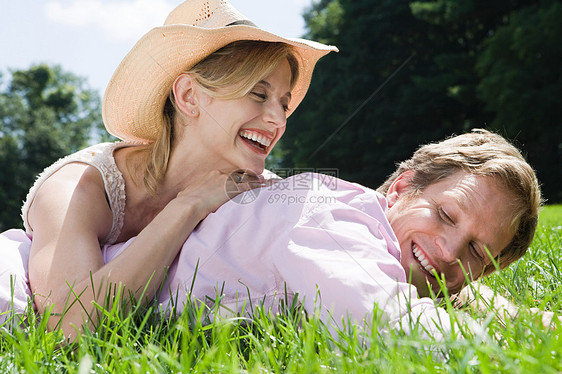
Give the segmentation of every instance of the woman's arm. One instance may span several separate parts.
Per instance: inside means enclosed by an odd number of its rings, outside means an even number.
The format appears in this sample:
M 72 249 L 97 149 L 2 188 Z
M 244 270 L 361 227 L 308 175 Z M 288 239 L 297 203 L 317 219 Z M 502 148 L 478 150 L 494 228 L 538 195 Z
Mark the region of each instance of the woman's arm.
M 110 284 L 121 285 L 138 299 L 150 280 L 144 296 L 149 299 L 155 294 L 169 266 L 183 243 L 201 219 L 224 203 L 228 198 L 223 190 L 227 176 L 217 171 L 211 172 L 197 185 L 178 194 L 140 233 L 135 241 L 118 257 L 108 264 L 104 264 L 99 244 L 100 240 L 106 236 L 112 226 L 112 214 L 107 202 L 102 178 L 96 168 L 76 163 L 64 167 L 44 182 L 37 194 L 29 213 L 29 219 L 34 231 L 29 266 L 29 277 L 36 305 L 41 313 L 51 306 L 53 315 L 48 322 L 49 328 L 61 328 L 68 337 L 75 338 L 77 330 L 84 324 L 91 326 L 95 321 L 93 302 L 102 302 Z M 64 318 L 59 317 L 64 311 Z

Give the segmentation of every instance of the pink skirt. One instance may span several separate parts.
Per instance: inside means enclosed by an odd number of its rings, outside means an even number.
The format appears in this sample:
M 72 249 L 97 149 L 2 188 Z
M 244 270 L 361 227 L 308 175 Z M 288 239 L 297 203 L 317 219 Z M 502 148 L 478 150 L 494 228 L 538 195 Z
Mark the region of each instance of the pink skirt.
M 33 305 L 32 300 L 32 294 L 28 277 L 28 264 L 32 242 L 31 238 L 25 231 L 18 229 L 11 229 L 4 232 L 0 233 L 0 327 L 12 315 L 25 315 L 27 312 L 28 305 Z M 102 253 L 105 263 L 109 262 L 124 250 L 126 246 L 121 245 L 105 246 L 102 251 Z
M 25 314 L 31 298 L 31 292 L 28 279 L 28 263 L 31 246 L 31 239 L 23 230 L 15 229 L 11 229 L 0 234 L 0 326 L 13 314 Z

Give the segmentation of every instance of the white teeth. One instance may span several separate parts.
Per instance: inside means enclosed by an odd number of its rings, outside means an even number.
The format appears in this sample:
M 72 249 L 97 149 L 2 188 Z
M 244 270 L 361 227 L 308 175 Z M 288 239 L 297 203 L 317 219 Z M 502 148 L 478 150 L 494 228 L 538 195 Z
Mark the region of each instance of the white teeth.
M 255 132 L 245 130 L 241 130 L 243 131 L 240 131 L 239 135 L 243 137 L 257 142 L 266 147 L 267 147 L 271 144 L 271 140 L 264 136 Z
M 434 267 L 430 265 L 428 260 L 426 259 L 424 255 L 418 248 L 416 244 L 413 244 L 412 248 L 414 255 L 418 260 L 422 266 L 425 270 L 432 274 Z

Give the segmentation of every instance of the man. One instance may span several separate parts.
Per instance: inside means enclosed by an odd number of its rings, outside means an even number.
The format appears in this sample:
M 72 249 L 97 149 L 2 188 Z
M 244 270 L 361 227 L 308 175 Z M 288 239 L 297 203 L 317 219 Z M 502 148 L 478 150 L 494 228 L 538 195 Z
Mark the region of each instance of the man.
M 280 300 L 292 300 L 296 295 L 310 313 L 318 307 L 321 319 L 336 326 L 348 316 L 353 322 L 370 321 L 374 306 L 380 311 L 383 325 L 406 330 L 421 327 L 434 336 L 448 332 L 451 328 L 448 315 L 425 296 L 441 292 L 440 281 L 452 292 L 458 292 L 469 281 L 508 265 L 523 255 L 531 242 L 536 226 L 541 199 L 539 187 L 534 172 L 518 151 L 500 136 L 482 129 L 421 147 L 412 158 L 402 163 L 377 192 L 365 187 L 338 179 L 316 174 L 301 174 L 253 192 L 255 200 L 250 203 L 239 204 L 244 198 L 229 202 L 207 217 L 190 236 L 170 270 L 159 301 L 165 307 L 173 303 L 181 310 L 187 296 L 211 303 L 220 298 L 220 307 L 237 312 L 248 311 L 251 305 L 261 304 L 276 310 Z M 106 262 L 118 255 L 124 246 L 112 246 L 104 249 Z

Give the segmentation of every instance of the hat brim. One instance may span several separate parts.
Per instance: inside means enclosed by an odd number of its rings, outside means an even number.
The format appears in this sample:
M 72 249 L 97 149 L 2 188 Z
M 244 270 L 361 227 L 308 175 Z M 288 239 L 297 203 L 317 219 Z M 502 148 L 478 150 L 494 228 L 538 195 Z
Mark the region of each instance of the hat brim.
M 337 48 L 312 41 L 301 39 L 284 38 L 255 27 L 244 25 L 236 25 L 219 28 L 210 29 L 187 25 L 168 25 L 153 29 L 143 36 L 126 56 L 115 71 L 106 89 L 103 101 L 102 112 L 104 123 L 109 133 L 121 139 L 134 142 L 147 143 L 155 140 L 162 122 L 164 105 L 172 85 L 177 76 L 213 52 L 232 42 L 240 40 L 254 40 L 286 43 L 296 48 L 299 65 L 299 77 L 292 92 L 290 115 L 303 99 L 309 86 L 313 70 L 318 59 Z

